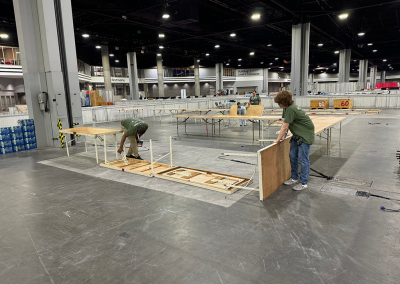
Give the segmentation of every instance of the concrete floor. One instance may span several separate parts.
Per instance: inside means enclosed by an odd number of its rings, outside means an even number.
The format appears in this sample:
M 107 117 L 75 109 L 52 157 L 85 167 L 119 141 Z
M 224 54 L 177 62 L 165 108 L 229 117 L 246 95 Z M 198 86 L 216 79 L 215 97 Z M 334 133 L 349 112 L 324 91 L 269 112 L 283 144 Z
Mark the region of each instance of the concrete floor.
M 400 283 L 400 213 L 383 212 L 378 207 L 400 208 L 400 204 L 396 201 L 374 197 L 357 197 L 354 193 L 358 190 L 400 200 L 399 165 L 394 154 L 400 149 L 399 140 L 400 110 L 385 110 L 379 115 L 349 116 L 343 127 L 342 142 L 338 144 L 338 131 L 334 130 L 332 152 L 327 156 L 325 142 L 318 139 L 311 149 L 311 167 L 325 174 L 339 177 L 339 181 L 332 182 L 312 176 L 307 190 L 298 193 L 283 185 L 264 202 L 258 201 L 258 192 L 243 189 L 229 196 L 167 181 L 146 178 L 102 168 L 96 165 L 92 149 L 86 155 L 82 143 L 73 148 L 71 157 L 67 159 L 65 149 L 39 149 L 0 156 L 0 284 L 87 283 L 300 283 Z M 169 149 L 163 143 L 171 134 L 174 138 L 174 163 L 203 169 L 216 168 L 225 173 L 241 173 L 249 178 L 255 166 L 217 158 L 220 152 L 254 152 L 263 146 L 251 141 L 251 126 L 243 127 L 236 126 L 224 127 L 219 137 L 207 139 L 204 125 L 189 123 L 187 136 L 182 126 L 177 136 L 175 123 L 169 123 L 169 117 L 165 117 L 161 123 L 148 120 L 150 128 L 144 137 L 145 143 L 140 155 L 148 159 L 148 139 L 155 139 L 157 157 Z M 118 122 L 98 125 L 98 127 L 118 128 Z M 254 158 L 235 157 L 235 159 L 256 163 Z

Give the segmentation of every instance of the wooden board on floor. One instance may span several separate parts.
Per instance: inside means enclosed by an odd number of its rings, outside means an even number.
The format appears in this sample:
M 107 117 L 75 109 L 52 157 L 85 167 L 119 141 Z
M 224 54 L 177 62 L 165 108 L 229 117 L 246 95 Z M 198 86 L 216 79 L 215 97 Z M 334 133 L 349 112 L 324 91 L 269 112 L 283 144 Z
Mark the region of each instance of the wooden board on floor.
M 127 158 L 129 165 L 125 165 L 125 163 L 122 159 L 120 160 L 116 160 L 112 161 L 107 164 L 104 163 L 100 164 L 100 166 L 108 168 L 122 171 L 141 175 L 148 176 L 152 176 L 152 172 L 150 168 L 151 164 L 149 161 L 140 160 L 129 158 Z M 154 162 L 153 167 L 155 173 L 168 169 L 171 166 L 164 164 L 159 163 L 155 163 Z
M 159 178 L 165 179 L 194 186 L 216 191 L 221 192 L 228 194 L 231 194 L 240 189 L 233 187 L 229 187 L 230 185 L 239 186 L 244 186 L 247 184 L 251 184 L 252 181 L 248 178 L 241 177 L 225 174 L 218 173 L 214 172 L 183 167 L 177 166 L 158 172 L 155 176 Z
M 259 177 L 260 200 L 264 200 L 274 192 L 278 188 L 283 184 L 283 182 L 289 179 L 291 175 L 291 168 L 289 155 L 290 149 L 290 141 L 291 137 L 287 137 L 283 142 L 277 144 L 273 144 L 267 147 L 262 149 L 257 152 L 258 157 Z

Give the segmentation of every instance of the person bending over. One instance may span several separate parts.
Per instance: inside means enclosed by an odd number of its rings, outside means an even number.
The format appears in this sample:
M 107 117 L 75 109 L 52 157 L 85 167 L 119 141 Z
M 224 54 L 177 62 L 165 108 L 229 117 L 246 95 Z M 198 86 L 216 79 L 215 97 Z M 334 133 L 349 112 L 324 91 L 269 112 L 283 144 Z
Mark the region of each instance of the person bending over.
M 246 116 L 246 107 L 248 106 L 247 103 L 241 103 L 239 102 L 237 103 L 238 115 L 242 115 Z M 246 120 L 244 119 L 240 119 L 239 122 L 240 122 L 240 126 L 246 126 Z
M 148 124 L 141 120 L 137 118 L 129 118 L 121 121 L 121 128 L 124 134 L 121 140 L 120 148 L 118 149 L 118 153 L 122 154 L 124 144 L 127 137 L 130 142 L 130 147 L 127 154 L 126 158 L 132 158 L 142 160 L 144 160 L 139 156 L 137 143 L 138 143 L 140 137 L 146 132 L 148 128 Z
M 273 142 L 276 143 L 282 142 L 286 136 L 289 129 L 293 135 L 290 142 L 290 148 L 291 178 L 283 183 L 286 185 L 293 185 L 299 182 L 299 162 L 301 166 L 300 179 L 300 183 L 292 188 L 295 190 L 302 190 L 307 188 L 308 180 L 310 169 L 309 153 L 310 147 L 314 142 L 315 137 L 314 124 L 308 115 L 301 108 L 296 105 L 292 99 L 292 94 L 287 91 L 282 91 L 277 94 L 274 100 L 282 109 L 283 107 L 283 124 L 279 133 L 278 139 Z

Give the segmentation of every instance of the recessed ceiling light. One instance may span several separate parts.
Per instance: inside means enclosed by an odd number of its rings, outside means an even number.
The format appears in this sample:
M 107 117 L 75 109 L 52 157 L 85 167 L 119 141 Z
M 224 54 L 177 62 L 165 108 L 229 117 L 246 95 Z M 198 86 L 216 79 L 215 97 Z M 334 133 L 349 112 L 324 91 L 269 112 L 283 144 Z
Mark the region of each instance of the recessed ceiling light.
M 359 36 L 364 36 L 366 34 L 363 32 L 358 33 Z
M 167 19 L 171 16 L 170 15 L 166 13 L 164 13 L 162 17 L 162 18 Z
M 267 68 L 270 70 L 272 68 Z
M 348 18 L 348 14 L 346 13 L 341 14 L 339 15 L 339 19 L 343 19 L 341 20 L 346 19 Z
M 236 35 L 236 33 L 231 33 L 230 35 L 231 37 L 235 37 Z
M 336 66 L 337 64 L 338 63 L 334 63 L 332 64 Z
M 329 70 L 329 68 L 326 68 L 326 70 Z
M 85 33 L 86 34 L 82 34 L 82 37 L 87 38 L 90 36 L 89 34 Z
M 278 67 L 283 69 L 285 67 Z
M 0 34 L 0 38 L 8 38 L 9 37 L 8 34 Z
M 113 57 L 115 55 L 113 54 L 109 54 L 110 57 Z
M 264 64 L 264 62 L 259 63 L 262 64 Z
M 97 45 L 96 47 L 97 49 L 101 49 L 101 46 Z
M 280 58 L 275 58 L 275 60 L 278 60 Z
M 197 62 L 200 62 L 200 60 L 197 60 Z
M 159 54 L 158 52 L 157 56 L 161 56 L 160 52 Z
M 388 60 L 384 59 L 383 59 L 384 62 Z
M 229 66 L 231 64 L 227 63 L 226 65 Z
M 159 35 L 160 38 L 164 38 L 165 36 L 165 34 L 161 33 Z
M 160 50 L 161 49 L 165 48 L 163 46 L 159 46 Z
M 373 50 L 373 52 L 377 52 L 377 50 Z
M 338 51 L 333 52 L 336 54 L 337 54 L 340 52 Z
M 374 44 L 372 43 L 368 43 L 368 46 L 372 46 Z
M 319 67 L 320 67 L 320 65 L 316 66 Z
M 269 46 L 269 47 L 273 45 L 271 44 L 266 45 Z
M 260 18 L 260 14 L 259 13 L 255 13 L 250 17 L 254 20 L 259 20 Z
M 323 43 L 319 43 L 318 45 L 319 47 L 323 46 Z
M 243 60 L 241 59 L 241 58 L 237 60 L 239 61 Z
M 118 61 L 120 60 L 115 60 L 116 63 L 120 62 Z
M 357 60 L 354 60 L 355 63 Z
M 239 64 L 238 66 L 240 67 L 242 65 Z
M 388 64 L 388 66 L 391 66 L 391 64 Z
M 215 45 L 215 48 L 219 48 L 221 46 L 219 45 Z
M 254 55 L 255 53 L 254 52 L 250 52 L 250 55 Z
M 322 74 L 324 71 L 321 71 Z
M 207 56 L 209 56 L 209 53 L 204 54 Z
M 269 63 L 269 65 L 273 65 L 273 63 Z

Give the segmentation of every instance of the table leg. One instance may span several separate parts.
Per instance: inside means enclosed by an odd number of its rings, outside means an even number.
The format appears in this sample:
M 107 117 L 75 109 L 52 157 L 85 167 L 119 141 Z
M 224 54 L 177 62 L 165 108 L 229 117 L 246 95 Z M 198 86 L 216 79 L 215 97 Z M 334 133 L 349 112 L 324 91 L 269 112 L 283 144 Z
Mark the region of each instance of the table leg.
M 253 142 L 254 140 L 254 125 L 255 121 L 253 120 L 252 124 L 253 136 Z
M 259 120 L 259 140 L 261 137 L 261 120 Z
M 87 154 L 87 138 L 85 134 L 84 138 L 85 136 L 85 151 Z
M 341 141 L 342 127 L 342 122 L 340 122 L 340 133 L 339 144 Z
M 327 130 L 327 155 L 329 152 L 329 127 Z
M 220 121 L 222 120 L 219 120 L 219 136 L 220 134 Z
M 95 141 L 95 145 L 96 159 L 98 165 L 98 157 L 97 142 L 97 135 L 94 136 Z
M 186 127 L 186 121 L 188 120 L 185 120 L 185 134 L 187 134 Z
M 212 138 L 214 135 L 214 119 L 212 119 L 212 123 L 211 127 L 212 133 Z
M 69 158 L 69 153 L 68 142 L 68 138 L 69 134 L 67 133 L 65 136 L 66 145 L 67 155 Z
M 104 149 L 105 163 L 106 165 L 108 163 L 107 158 L 107 150 L 106 146 L 107 148 L 106 143 L 106 135 L 104 135 L 104 141 L 103 146 L 104 144 Z
M 208 138 L 208 120 L 207 119 L 205 120 L 206 124 L 207 136 Z
M 153 117 L 155 123 L 155 110 L 153 108 Z
M 177 131 L 178 133 L 178 128 L 179 124 L 178 117 L 177 119 Z
M 118 159 L 118 150 L 117 143 L 116 134 L 114 134 L 115 142 L 116 155 L 116 159 Z

